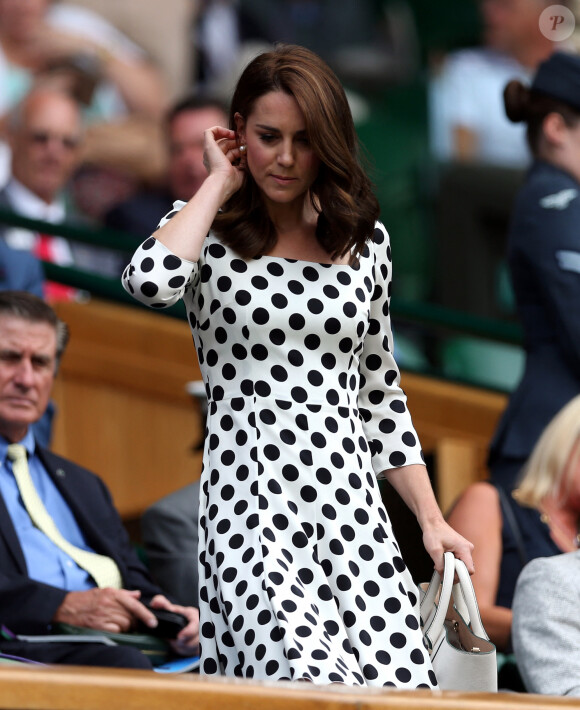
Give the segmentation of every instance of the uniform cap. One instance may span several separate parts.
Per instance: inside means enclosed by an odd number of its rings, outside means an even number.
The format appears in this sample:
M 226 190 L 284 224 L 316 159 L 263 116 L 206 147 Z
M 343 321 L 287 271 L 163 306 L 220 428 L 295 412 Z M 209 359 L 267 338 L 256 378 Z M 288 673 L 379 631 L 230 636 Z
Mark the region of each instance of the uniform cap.
M 565 52 L 560 51 L 552 53 L 549 58 L 540 64 L 531 86 L 532 90 L 562 101 L 579 110 L 580 110 L 580 56 Z

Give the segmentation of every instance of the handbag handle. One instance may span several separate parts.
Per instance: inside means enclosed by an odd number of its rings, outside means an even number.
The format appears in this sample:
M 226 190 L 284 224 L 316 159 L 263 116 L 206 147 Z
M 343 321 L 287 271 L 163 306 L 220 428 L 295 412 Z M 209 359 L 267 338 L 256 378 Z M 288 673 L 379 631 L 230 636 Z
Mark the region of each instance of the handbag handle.
M 455 569 L 459 578 L 459 584 L 460 592 L 469 614 L 469 623 L 474 633 L 478 636 L 488 640 L 490 640 L 484 628 L 481 618 L 475 592 L 470 575 L 463 561 L 455 558 Z
M 434 571 L 429 585 L 420 605 L 420 617 L 424 630 L 424 637 L 431 648 L 435 639 L 438 637 L 439 633 L 435 634 L 432 631 L 433 624 L 437 621 L 437 627 L 442 627 L 449 603 L 451 598 L 455 568 L 454 556 L 450 552 L 444 554 L 444 568 L 443 579 L 436 570 Z M 436 595 L 440 589 L 439 599 L 437 604 L 435 604 Z M 442 617 L 440 624 L 438 617 Z
M 474 633 L 484 639 L 489 640 L 482 623 L 475 593 L 468 570 L 462 561 L 454 557 L 453 553 L 447 551 L 444 555 L 445 566 L 439 600 L 436 608 L 427 621 L 424 628 L 424 637 L 431 649 L 435 641 L 441 633 L 447 613 L 452 594 L 456 605 L 463 611 L 462 607 L 466 607 L 469 617 L 468 621 Z M 441 576 L 435 571 L 426 594 L 421 604 L 421 617 L 428 612 L 428 596 L 434 600 L 438 586 L 441 582 Z M 459 582 L 453 586 L 454 573 L 457 572 Z M 434 591 L 430 590 L 433 585 Z

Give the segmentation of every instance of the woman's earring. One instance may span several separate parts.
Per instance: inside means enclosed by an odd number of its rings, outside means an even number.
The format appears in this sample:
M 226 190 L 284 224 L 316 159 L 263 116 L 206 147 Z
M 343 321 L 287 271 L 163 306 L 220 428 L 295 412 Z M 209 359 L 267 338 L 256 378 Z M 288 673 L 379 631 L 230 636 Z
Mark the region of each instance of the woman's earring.
M 244 155 L 246 153 L 247 147 L 245 144 L 243 144 L 239 146 L 239 148 L 240 154 Z

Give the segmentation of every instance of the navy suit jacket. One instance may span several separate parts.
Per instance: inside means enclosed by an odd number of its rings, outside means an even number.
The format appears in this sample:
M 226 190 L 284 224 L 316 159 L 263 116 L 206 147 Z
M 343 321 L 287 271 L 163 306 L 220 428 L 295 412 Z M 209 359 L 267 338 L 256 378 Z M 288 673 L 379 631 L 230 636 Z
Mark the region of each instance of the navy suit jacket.
M 37 447 L 38 454 L 46 469 L 69 505 L 86 538 L 87 543 L 98 553 L 106 555 L 114 559 L 118 566 L 126 589 L 140 589 L 143 601 L 163 592 L 153 582 L 134 550 L 107 488 L 100 478 L 86 469 L 48 451 Z M 65 598 L 67 591 L 33 580 L 29 577 L 25 560 L 20 543 L 3 499 L 0 494 L 0 622 L 13 632 L 23 634 L 40 634 L 49 632 L 54 614 Z

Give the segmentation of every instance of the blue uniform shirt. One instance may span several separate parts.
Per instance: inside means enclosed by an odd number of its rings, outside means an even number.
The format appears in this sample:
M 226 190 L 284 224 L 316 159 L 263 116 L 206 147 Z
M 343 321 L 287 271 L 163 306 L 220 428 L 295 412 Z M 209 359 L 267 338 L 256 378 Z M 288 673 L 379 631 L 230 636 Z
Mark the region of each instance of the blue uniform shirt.
M 33 524 L 23 504 L 17 484 L 12 471 L 12 463 L 7 457 L 8 442 L 0 436 L 0 490 L 16 531 L 26 562 L 30 578 L 48 585 L 69 591 L 83 591 L 96 586 L 89 574 L 78 566 L 74 561 Z M 35 452 L 35 444 L 33 435 L 30 430 L 20 443 L 24 445 L 28 453 L 28 463 L 31 477 L 37 491 L 47 510 L 63 536 L 72 544 L 83 549 L 93 551 L 87 544 L 71 510 Z

